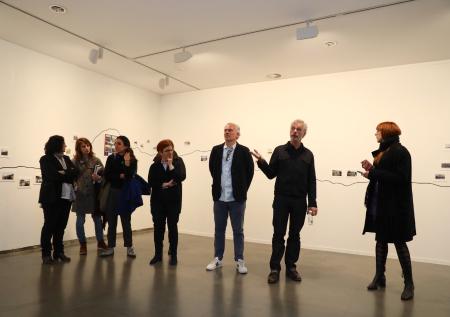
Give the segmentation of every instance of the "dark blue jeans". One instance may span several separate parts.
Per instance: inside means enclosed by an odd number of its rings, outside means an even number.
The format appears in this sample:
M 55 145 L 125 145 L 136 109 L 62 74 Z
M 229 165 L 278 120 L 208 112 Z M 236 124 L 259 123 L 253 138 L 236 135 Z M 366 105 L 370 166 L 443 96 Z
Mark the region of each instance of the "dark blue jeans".
M 76 224 L 76 231 L 78 239 L 80 243 L 86 243 L 86 239 L 84 227 L 85 219 L 86 214 L 82 213 L 77 213 Z M 97 241 L 103 241 L 104 237 L 103 236 L 103 231 L 102 220 L 100 215 L 92 215 L 92 218 L 94 222 L 95 228 L 95 233 Z
M 243 255 L 244 249 L 244 232 L 243 228 L 246 203 L 244 202 L 231 202 L 215 201 L 214 204 L 215 237 L 214 242 L 215 252 L 215 256 L 222 260 L 225 248 L 225 234 L 229 215 L 233 231 L 235 262 L 239 259 L 244 259 Z

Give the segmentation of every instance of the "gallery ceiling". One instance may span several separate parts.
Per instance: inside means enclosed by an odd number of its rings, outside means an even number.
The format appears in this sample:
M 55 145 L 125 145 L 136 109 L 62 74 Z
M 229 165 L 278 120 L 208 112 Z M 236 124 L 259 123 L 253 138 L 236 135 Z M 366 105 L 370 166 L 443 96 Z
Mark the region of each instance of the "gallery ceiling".
M 108 0 L 55 0 L 0 0 L 0 38 L 79 66 L 160 94 L 167 94 L 279 79 L 270 78 L 269 74 L 280 74 L 280 79 L 422 62 L 450 59 L 450 0 L 414 0 L 410 1 L 364 0 L 245 0 L 136 0 L 130 1 Z M 296 40 L 296 29 L 306 26 L 306 21 L 319 28 L 319 35 L 314 39 Z M 174 54 L 182 51 L 183 46 L 193 57 L 182 63 L 174 63 Z M 89 61 L 90 50 L 103 47 L 103 57 L 94 64 Z M 65 14 L 58 14 L 48 8 L 55 4 L 66 8 Z

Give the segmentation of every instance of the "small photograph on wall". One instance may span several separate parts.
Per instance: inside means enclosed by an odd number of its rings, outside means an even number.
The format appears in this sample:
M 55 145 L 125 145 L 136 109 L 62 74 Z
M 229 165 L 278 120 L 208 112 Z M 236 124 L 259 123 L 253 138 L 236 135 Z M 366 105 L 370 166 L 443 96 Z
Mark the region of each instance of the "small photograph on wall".
M 435 180 L 441 182 L 445 182 L 446 178 L 446 175 L 444 174 L 435 174 Z
M 118 136 L 107 134 L 105 134 L 104 149 L 104 156 L 108 156 L 114 153 L 114 144 L 117 137 Z
M 207 161 L 208 160 L 208 156 L 206 155 L 202 155 L 200 159 L 202 160 L 200 161 Z
M 21 178 L 19 181 L 19 189 L 26 189 L 30 188 L 31 184 L 31 180 L 28 178 Z
M 0 150 L 0 158 L 8 158 L 9 156 L 9 152 L 8 148 L 5 147 L 1 147 Z
M 340 170 L 332 170 L 332 176 L 342 176 L 342 171 Z
M 348 170 L 347 173 L 347 177 L 355 177 L 357 176 L 357 172 L 356 171 L 352 171 Z
M 15 176 L 15 174 L 11 172 L 5 172 L 1 174 L 3 175 L 2 176 L 1 181 L 4 182 L 14 182 Z
M 42 176 L 40 175 L 36 175 L 34 180 L 34 184 L 37 185 L 43 184 L 42 183 Z

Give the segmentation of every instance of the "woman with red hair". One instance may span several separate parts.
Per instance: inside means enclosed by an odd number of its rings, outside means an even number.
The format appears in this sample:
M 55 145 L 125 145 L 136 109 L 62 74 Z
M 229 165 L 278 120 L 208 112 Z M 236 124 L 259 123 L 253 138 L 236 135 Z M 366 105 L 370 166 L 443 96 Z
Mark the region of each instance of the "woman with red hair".
M 367 208 L 365 224 L 363 233 L 368 232 L 374 232 L 376 241 L 376 273 L 374 279 L 368 286 L 368 290 L 375 290 L 386 287 L 385 267 L 388 251 L 388 243 L 394 243 L 403 272 L 405 286 L 401 296 L 401 300 L 411 300 L 414 295 L 414 287 L 410 255 L 406 242 L 411 241 L 416 233 L 411 180 L 411 156 L 407 149 L 399 142 L 400 128 L 393 122 L 383 122 L 377 125 L 375 134 L 377 141 L 380 145 L 378 150 L 371 152 L 374 158 L 373 164 L 366 160 L 361 162 L 365 171 L 362 175 L 370 180 L 366 193 L 365 204 Z
M 151 213 L 153 218 L 154 228 L 154 234 L 155 254 L 150 262 L 150 266 L 162 261 L 164 234 L 165 232 L 166 220 L 169 234 L 169 245 L 170 265 L 177 265 L 178 230 L 177 225 L 182 203 L 182 183 L 186 178 L 186 169 L 183 161 L 174 150 L 174 145 L 171 140 L 167 139 L 159 142 L 157 146 L 157 154 L 149 170 L 148 181 L 152 193 L 151 198 Z

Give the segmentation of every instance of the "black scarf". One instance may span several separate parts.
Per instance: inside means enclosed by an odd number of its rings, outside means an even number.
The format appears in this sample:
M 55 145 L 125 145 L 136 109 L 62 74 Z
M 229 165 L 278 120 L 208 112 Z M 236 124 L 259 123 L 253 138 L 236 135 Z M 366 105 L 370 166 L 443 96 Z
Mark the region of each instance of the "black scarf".
M 398 135 L 396 136 L 388 137 L 380 142 L 379 149 L 372 152 L 372 156 L 375 157 L 381 152 L 383 152 L 387 150 L 392 144 L 399 143 L 399 137 Z

